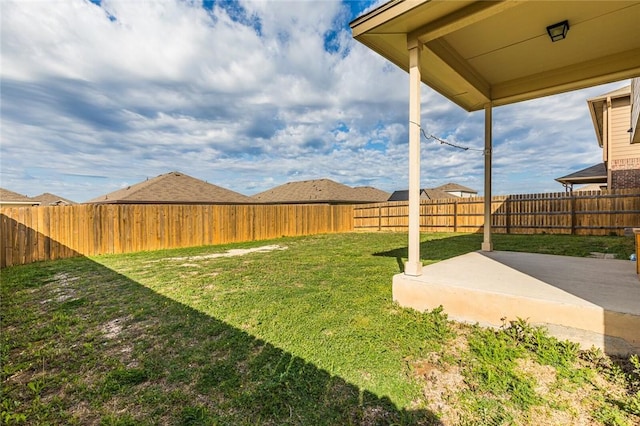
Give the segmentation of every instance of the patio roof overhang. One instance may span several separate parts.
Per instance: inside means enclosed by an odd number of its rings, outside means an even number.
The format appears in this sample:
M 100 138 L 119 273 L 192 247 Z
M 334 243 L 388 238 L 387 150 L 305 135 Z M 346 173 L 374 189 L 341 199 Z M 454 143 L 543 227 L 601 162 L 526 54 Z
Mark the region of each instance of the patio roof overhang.
M 414 46 L 421 46 L 420 67 L 421 81 L 469 112 L 483 109 L 487 103 L 497 106 L 640 76 L 640 1 L 539 1 L 525 0 L 485 1 L 393 0 L 356 19 L 350 24 L 354 38 L 407 72 L 410 60 L 409 49 Z M 553 43 L 545 30 L 548 26 L 568 19 L 569 27 L 566 39 Z
M 420 141 L 421 119 L 420 84 L 424 83 L 468 111 L 485 110 L 484 187 L 484 231 L 483 251 L 492 251 L 491 225 L 492 107 L 640 76 L 640 0 L 631 1 L 601 0 L 597 1 L 475 0 L 392 0 L 349 23 L 354 38 L 409 73 L 409 228 L 408 259 L 405 265 L 404 275 L 417 276 L 422 274 L 420 255 Z M 565 39 L 552 41 L 548 27 L 564 21 L 569 22 Z

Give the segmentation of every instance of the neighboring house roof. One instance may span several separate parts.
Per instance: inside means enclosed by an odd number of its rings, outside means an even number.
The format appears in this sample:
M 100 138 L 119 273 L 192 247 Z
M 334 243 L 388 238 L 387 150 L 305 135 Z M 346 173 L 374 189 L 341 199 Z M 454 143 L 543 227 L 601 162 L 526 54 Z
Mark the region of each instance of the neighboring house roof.
M 440 189 L 432 188 L 425 188 L 420 190 L 420 198 L 425 199 L 432 200 L 443 199 L 460 198 L 456 196 L 444 191 Z M 408 190 L 400 190 L 394 192 L 388 199 L 387 201 L 408 201 Z
M 606 185 L 605 185 L 594 183 L 595 184 L 590 184 L 582 186 L 576 189 L 574 189 L 574 192 L 598 191 L 600 191 L 603 189 L 606 189 Z
M 384 202 L 388 200 L 390 193 L 381 190 L 374 187 L 368 186 L 364 186 L 362 187 L 354 187 L 355 193 L 359 195 L 359 199 L 360 199 L 366 202 Z
M 2 188 L 0 188 L 0 205 L 30 206 L 35 205 L 39 205 L 40 201 L 36 201 L 24 195 Z
M 461 192 L 473 194 L 477 194 L 477 191 L 473 189 L 464 186 L 456 183 L 446 183 L 446 184 L 433 188 L 436 189 L 441 190 L 447 192 Z
M 76 204 L 76 203 L 72 201 L 51 193 L 44 193 L 37 196 L 31 198 L 32 200 L 39 201 L 41 206 L 71 205 Z
M 241 194 L 206 182 L 192 177 L 180 172 L 174 171 L 107 194 L 88 201 L 86 203 L 115 204 L 248 204 L 255 203 L 255 200 Z
M 563 184 L 577 184 L 600 183 L 607 183 L 607 169 L 605 163 L 600 163 L 595 165 L 594 165 L 578 171 L 556 179 L 555 180 Z
M 332 204 L 343 203 L 366 203 L 384 201 L 388 198 L 388 193 L 384 193 L 386 197 L 382 196 L 381 191 L 371 187 L 366 187 L 354 188 L 334 181 L 329 179 L 319 179 L 294 182 L 289 182 L 252 196 L 254 200 L 266 203 L 328 203 Z
M 421 197 L 423 199 L 435 200 L 442 199 L 459 198 L 454 195 L 440 189 L 434 188 L 428 188 L 423 190 L 423 194 L 422 192 Z

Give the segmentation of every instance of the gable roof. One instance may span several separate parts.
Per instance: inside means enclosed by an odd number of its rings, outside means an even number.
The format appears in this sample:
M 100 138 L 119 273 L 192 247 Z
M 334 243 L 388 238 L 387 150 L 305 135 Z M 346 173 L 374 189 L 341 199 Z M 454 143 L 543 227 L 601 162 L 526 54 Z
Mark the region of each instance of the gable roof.
M 599 183 L 607 183 L 607 169 L 605 163 L 600 163 L 586 168 L 556 179 L 555 180 L 563 184 L 576 184 Z
M 436 188 L 424 188 L 420 190 L 420 199 L 434 200 L 443 199 L 460 198 L 456 196 L 449 193 Z M 387 201 L 408 201 L 409 191 L 407 190 L 398 190 L 393 193 L 388 199 Z
M 26 205 L 24 206 L 33 205 L 37 205 L 41 203 L 32 199 L 27 196 L 17 193 L 0 187 L 0 204 L 7 204 Z
M 319 179 L 294 182 L 289 182 L 254 195 L 251 197 L 255 200 L 266 203 L 363 203 L 383 201 L 388 197 L 388 193 L 384 193 L 384 199 L 382 196 L 383 191 L 370 187 L 353 188 L 329 179 Z
M 173 171 L 156 177 L 87 201 L 87 203 L 114 204 L 246 204 L 255 203 L 255 200 L 241 194 L 206 182 L 177 171 Z
M 423 190 L 423 195 L 422 193 L 421 198 L 425 199 L 434 200 L 442 199 L 459 198 L 454 195 L 436 188 L 428 188 Z
M 450 182 L 440 186 L 433 188 L 436 189 L 441 190 L 447 192 L 463 192 L 468 193 L 477 194 L 477 191 L 459 184 Z
M 39 201 L 41 206 L 64 205 L 72 205 L 77 203 L 72 201 L 51 193 L 44 193 L 37 196 L 31 198 L 32 200 Z
M 608 98 L 613 99 L 627 97 L 631 97 L 631 85 L 626 86 L 596 97 L 591 98 L 587 100 L 589 110 L 596 134 L 599 146 L 603 148 L 603 136 L 604 122 L 603 107 Z

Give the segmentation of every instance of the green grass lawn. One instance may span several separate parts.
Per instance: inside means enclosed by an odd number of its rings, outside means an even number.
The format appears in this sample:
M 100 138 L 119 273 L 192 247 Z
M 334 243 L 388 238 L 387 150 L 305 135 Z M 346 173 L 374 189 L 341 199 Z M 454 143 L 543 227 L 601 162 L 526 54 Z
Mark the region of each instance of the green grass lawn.
M 391 301 L 391 279 L 406 256 L 406 233 L 354 233 L 281 239 L 262 242 L 62 260 L 9 268 L 2 270 L 2 418 L 5 424 L 196 425 L 368 425 L 583 424 L 640 425 L 640 363 L 636 357 L 613 360 L 594 350 L 582 352 L 569 342 L 559 342 L 521 320 L 496 331 L 451 322 L 440 310 L 422 313 L 400 308 Z M 495 249 L 584 256 L 596 250 L 627 258 L 634 248 L 631 238 L 533 235 L 529 236 L 496 235 Z M 425 265 L 479 248 L 481 235 L 423 234 L 422 254 Z M 280 249 L 228 257 L 212 256 L 239 249 L 249 249 L 277 244 Z

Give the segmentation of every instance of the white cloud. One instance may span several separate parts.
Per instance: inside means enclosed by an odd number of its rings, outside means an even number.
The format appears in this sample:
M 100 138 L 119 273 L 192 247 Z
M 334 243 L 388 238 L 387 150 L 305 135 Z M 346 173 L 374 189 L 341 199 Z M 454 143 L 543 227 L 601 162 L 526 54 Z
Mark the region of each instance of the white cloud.
M 330 178 L 351 185 L 373 185 L 389 191 L 406 188 L 407 166 L 408 75 L 352 39 L 347 25 L 355 4 L 332 1 L 259 1 L 223 2 L 207 11 L 199 1 L 161 1 L 104 0 L 99 6 L 84 0 L 36 1 L 0 1 L 0 16 L 2 115 L 1 186 L 30 195 L 51 191 L 79 202 L 175 169 L 244 194 L 253 194 L 291 180 Z M 584 100 L 622 85 L 616 84 L 494 109 L 495 185 L 497 193 L 561 189 L 553 178 L 599 161 L 599 152 Z M 481 149 L 483 145 L 483 113 L 469 114 L 431 90 L 424 87 L 422 124 L 427 132 L 457 144 Z M 430 141 L 423 141 L 423 186 L 435 186 L 451 180 L 481 190 L 483 159 L 478 151 L 462 151 Z

